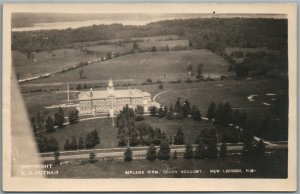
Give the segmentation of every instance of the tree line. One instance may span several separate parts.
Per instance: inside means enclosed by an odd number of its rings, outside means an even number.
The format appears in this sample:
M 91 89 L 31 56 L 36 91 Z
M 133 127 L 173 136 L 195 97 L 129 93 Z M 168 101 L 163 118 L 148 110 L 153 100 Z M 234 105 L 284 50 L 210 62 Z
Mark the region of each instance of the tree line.
M 51 133 L 55 132 L 56 128 L 63 128 L 65 125 L 65 116 L 63 109 L 60 107 L 54 115 L 54 118 L 50 116 L 49 116 L 45 119 L 44 115 L 40 112 L 37 112 L 37 114 L 35 117 L 31 117 L 30 121 L 33 134 L 38 147 L 39 152 L 46 152 L 55 151 L 59 150 L 58 142 L 57 141 L 54 137 L 50 137 L 50 138 L 46 137 L 46 133 L 52 134 Z M 68 117 L 69 121 L 70 124 L 74 124 L 78 122 L 79 121 L 78 114 L 79 114 L 77 110 L 71 110 L 69 113 Z
M 189 40 L 189 47 L 208 49 L 218 53 L 222 53 L 226 47 L 236 47 L 249 48 L 264 47 L 281 50 L 287 48 L 287 19 L 239 18 L 197 18 L 195 19 L 189 19 L 171 20 L 154 22 L 141 26 L 129 26 L 120 24 L 104 25 L 95 25 L 76 29 L 54 30 L 42 30 L 38 32 L 34 31 L 16 32 L 12 32 L 12 49 L 27 53 L 58 49 L 61 48 L 72 48 L 74 43 L 79 42 L 115 39 L 127 39 L 137 37 L 154 36 L 174 34 Z
M 174 105 L 171 103 L 169 107 L 166 106 L 158 108 L 154 106 L 150 107 L 150 115 L 152 116 L 156 116 L 160 118 L 166 117 L 169 120 L 178 119 L 182 119 L 188 117 L 190 117 L 197 121 L 201 121 L 202 119 L 200 111 L 195 105 L 191 106 L 191 104 L 189 100 L 188 99 L 183 102 L 183 104 L 181 103 L 181 99 L 182 98 L 178 97 L 176 102 Z
M 95 130 L 93 130 L 93 131 L 87 134 L 85 140 L 85 142 L 82 137 L 79 137 L 78 141 L 77 139 L 74 135 L 71 140 L 71 142 L 69 138 L 66 138 L 64 144 L 64 150 L 72 150 L 85 149 L 83 148 L 89 149 L 94 147 L 98 144 L 100 144 L 100 138 L 97 131 Z

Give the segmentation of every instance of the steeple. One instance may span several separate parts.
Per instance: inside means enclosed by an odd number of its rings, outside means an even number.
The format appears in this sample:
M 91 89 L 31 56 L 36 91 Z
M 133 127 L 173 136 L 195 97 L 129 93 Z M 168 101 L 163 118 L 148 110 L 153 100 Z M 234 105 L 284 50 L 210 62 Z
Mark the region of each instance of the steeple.
M 109 80 L 107 91 L 110 92 L 114 92 L 114 88 L 113 83 L 111 77 Z

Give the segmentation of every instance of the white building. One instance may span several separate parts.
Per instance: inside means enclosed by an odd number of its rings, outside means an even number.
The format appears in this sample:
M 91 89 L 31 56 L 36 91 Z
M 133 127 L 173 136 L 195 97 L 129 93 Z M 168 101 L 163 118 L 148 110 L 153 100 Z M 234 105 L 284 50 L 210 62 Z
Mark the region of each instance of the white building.
M 157 103 L 152 101 L 150 93 L 146 92 L 136 89 L 115 90 L 113 84 L 112 80 L 110 78 L 108 85 L 107 90 L 101 91 L 93 91 L 93 90 L 81 92 L 78 97 L 79 105 L 78 110 L 79 108 L 79 114 L 85 114 L 108 113 L 112 114 L 117 113 L 121 110 L 127 105 L 131 108 L 135 109 L 139 105 L 144 106 L 144 111 L 148 111 L 149 107 L 154 106 L 158 107 L 161 106 Z

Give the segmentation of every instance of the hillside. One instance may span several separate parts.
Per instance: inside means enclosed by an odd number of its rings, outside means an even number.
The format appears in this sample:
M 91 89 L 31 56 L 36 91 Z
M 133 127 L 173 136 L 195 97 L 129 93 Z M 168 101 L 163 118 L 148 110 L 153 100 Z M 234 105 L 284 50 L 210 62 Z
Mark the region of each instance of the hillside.
M 180 36 L 183 39 L 188 39 L 191 46 L 198 48 L 203 48 L 218 52 L 222 52 L 227 47 L 249 47 L 253 48 L 260 47 L 265 47 L 275 49 L 287 49 L 287 19 L 281 19 L 235 18 L 197 18 L 195 19 L 184 19 L 160 21 L 140 26 L 132 26 L 119 24 L 105 25 L 97 25 L 75 29 L 17 32 L 12 32 L 12 49 L 28 53 L 35 51 L 53 50 L 59 48 L 72 47 L 72 44 L 77 42 L 92 41 L 115 39 L 124 39 L 151 36 L 168 35 L 172 34 Z
M 162 52 L 148 52 L 126 55 L 106 61 L 94 63 L 65 73 L 55 75 L 55 76 L 39 80 L 33 81 L 30 83 L 44 83 L 77 82 L 82 83 L 84 82 L 106 80 L 110 78 L 116 81 L 119 79 L 130 79 L 141 83 L 146 81 L 147 79 L 166 81 L 175 81 L 179 79 L 184 81 L 188 78 L 187 69 L 187 65 L 193 65 L 193 69 L 196 73 L 198 63 L 204 64 L 203 71 L 204 75 L 216 76 L 228 74 L 227 70 L 229 65 L 228 62 L 221 57 L 207 50 L 200 50 L 166 51 Z M 85 78 L 80 78 L 79 74 L 79 70 L 83 70 Z

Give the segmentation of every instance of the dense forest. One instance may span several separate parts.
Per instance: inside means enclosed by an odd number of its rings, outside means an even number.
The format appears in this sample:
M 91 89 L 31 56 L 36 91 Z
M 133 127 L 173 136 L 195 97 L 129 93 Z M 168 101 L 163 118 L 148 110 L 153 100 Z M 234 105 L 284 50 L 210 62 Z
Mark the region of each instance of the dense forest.
M 128 39 L 136 37 L 140 37 L 175 34 L 185 39 L 189 39 L 190 47 L 197 48 L 205 48 L 217 53 L 222 53 L 226 47 L 244 47 L 251 48 L 264 47 L 277 50 L 287 50 L 287 19 L 267 19 L 235 18 L 198 18 L 196 19 L 184 19 L 168 20 L 150 23 L 142 26 L 134 26 L 118 24 L 106 25 L 96 25 L 75 29 L 36 31 L 12 32 L 12 49 L 21 51 L 26 53 L 57 49 L 62 48 L 72 48 L 74 42 L 115 39 Z

